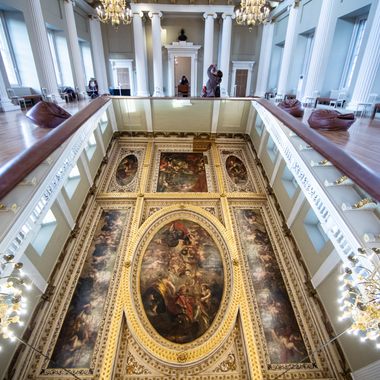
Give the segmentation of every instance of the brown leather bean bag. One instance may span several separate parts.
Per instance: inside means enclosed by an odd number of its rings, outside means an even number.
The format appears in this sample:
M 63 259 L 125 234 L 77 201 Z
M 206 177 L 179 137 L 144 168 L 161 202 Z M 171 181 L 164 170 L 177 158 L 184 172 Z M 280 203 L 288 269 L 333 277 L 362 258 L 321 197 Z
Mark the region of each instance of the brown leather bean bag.
M 26 115 L 27 117 L 40 127 L 45 128 L 54 128 L 56 127 L 72 115 L 66 111 L 61 107 L 54 103 L 50 102 L 40 101 L 27 112 Z
M 286 112 L 295 117 L 303 117 L 304 111 L 301 102 L 296 99 L 286 99 L 278 104 L 278 108 L 279 107 Z
M 308 120 L 310 127 L 315 129 L 334 130 L 346 130 L 355 122 L 355 118 L 353 113 L 342 114 L 335 110 L 331 110 L 319 109 L 314 111 L 313 111 Z

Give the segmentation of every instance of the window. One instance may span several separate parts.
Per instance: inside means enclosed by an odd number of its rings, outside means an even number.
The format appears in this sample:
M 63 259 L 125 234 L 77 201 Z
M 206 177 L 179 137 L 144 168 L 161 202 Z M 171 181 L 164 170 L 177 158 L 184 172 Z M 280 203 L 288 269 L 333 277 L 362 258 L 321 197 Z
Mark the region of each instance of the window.
M 37 253 L 41 256 L 46 248 L 57 226 L 56 218 L 51 210 L 49 210 L 42 221 L 40 229 L 32 243 L 33 248 L 35 249 Z
M 91 160 L 95 152 L 96 148 L 96 140 L 94 134 L 95 133 L 92 133 L 89 138 L 87 143 L 86 152 L 88 159 Z
M 278 151 L 278 149 L 276 145 L 270 136 L 269 136 L 267 144 L 267 150 L 268 154 L 272 161 L 273 162 L 275 161 Z
M 76 164 L 71 171 L 66 182 L 65 187 L 64 185 L 67 194 L 70 199 L 72 198 L 80 182 L 80 173 L 78 168 Z
M 51 53 L 54 65 L 57 82 L 58 86 L 70 87 L 74 86 L 68 49 L 66 39 L 61 33 L 63 32 L 48 29 L 48 36 Z
M 319 253 L 323 249 L 326 243 L 329 239 L 322 227 L 317 217 L 312 209 L 310 209 L 305 218 L 304 223 L 305 229 L 311 242 L 315 249 Z
M 306 42 L 306 47 L 305 52 L 302 69 L 302 74 L 305 79 L 307 76 L 310 64 L 311 58 L 314 42 L 314 33 L 311 33 L 306 36 L 307 41 Z
M 62 77 L 60 69 L 60 66 L 57 53 L 56 39 L 55 38 L 54 31 L 50 30 L 48 30 L 48 36 L 51 53 L 51 54 L 53 61 L 55 72 L 58 85 L 61 86 L 63 85 Z
M 0 12 L 0 52 L 3 59 L 4 64 L 6 71 L 8 79 L 11 85 L 20 85 L 21 83 L 20 79 L 18 74 L 17 67 L 14 55 L 10 41 L 9 33 L 3 12 Z
M 24 17 L 22 12 L 13 11 L 11 12 L 4 11 L 2 14 L 2 31 L 0 33 L 3 37 L 3 48 L 5 41 L 7 42 L 7 48 L 5 44 L 5 50 L 9 53 L 4 53 L 9 56 L 5 61 L 6 69 L 9 80 L 12 85 L 30 87 L 36 89 L 40 87 L 38 77 L 28 33 L 25 22 Z
M 351 40 L 342 76 L 340 85 L 340 89 L 348 89 L 351 84 L 353 75 L 357 61 L 360 49 L 364 34 L 367 18 L 362 16 L 356 19 L 352 34 Z
M 101 117 L 99 123 L 102 134 L 104 134 L 104 133 L 107 128 L 108 124 L 108 119 L 107 114 L 108 113 L 104 112 Z
M 288 168 L 289 167 L 285 167 L 283 174 L 281 178 L 283 185 L 289 197 L 289 198 L 293 198 L 295 194 L 298 187 L 298 184 L 296 180 Z
M 81 41 L 80 42 L 80 48 L 82 57 L 82 61 L 85 74 L 87 83 L 91 80 L 90 79 L 94 77 L 94 72 L 92 59 L 91 50 L 89 43 Z

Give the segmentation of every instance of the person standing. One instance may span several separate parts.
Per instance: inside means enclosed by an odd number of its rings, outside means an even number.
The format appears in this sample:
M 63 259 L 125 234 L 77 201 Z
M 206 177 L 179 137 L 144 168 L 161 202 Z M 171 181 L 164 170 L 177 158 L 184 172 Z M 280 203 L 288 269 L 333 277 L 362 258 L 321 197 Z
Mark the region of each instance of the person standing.
M 202 96 L 211 97 L 220 97 L 220 91 L 219 86 L 222 80 L 222 78 L 223 74 L 221 70 L 217 70 L 215 64 L 211 64 L 207 70 L 207 74 L 209 78 L 206 84 L 206 90 L 204 95 Z M 218 90 L 219 88 L 219 92 L 218 94 Z

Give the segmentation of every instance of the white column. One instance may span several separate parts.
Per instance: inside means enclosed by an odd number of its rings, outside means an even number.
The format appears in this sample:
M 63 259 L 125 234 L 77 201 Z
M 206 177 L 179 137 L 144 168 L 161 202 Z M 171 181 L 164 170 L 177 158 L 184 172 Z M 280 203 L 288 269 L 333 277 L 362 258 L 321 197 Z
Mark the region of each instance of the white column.
M 8 96 L 7 89 L 10 88 L 10 84 L 7 75 L 3 60 L 1 54 L 0 55 L 0 111 L 4 112 L 9 111 L 20 110 L 20 106 L 12 103 Z
M 223 76 L 222 81 L 220 86 L 221 90 L 221 96 L 228 96 L 229 67 L 230 63 L 231 34 L 232 32 L 232 19 L 236 17 L 232 14 L 223 13 L 222 17 L 224 21 L 223 22 L 222 34 L 221 55 L 221 61 L 219 69 L 223 72 Z
M 161 28 L 160 19 L 162 16 L 162 12 L 149 12 L 149 16 L 151 20 L 152 24 L 152 38 L 153 60 L 153 65 L 154 87 L 154 91 L 153 96 L 158 97 L 163 96 L 163 79 L 162 56 Z
M 82 61 L 78 38 L 76 26 L 74 13 L 73 4 L 72 0 L 66 0 L 62 3 L 64 4 L 64 9 L 67 26 L 67 32 L 69 49 L 71 56 L 74 77 L 74 81 L 75 85 L 79 90 L 81 92 L 86 92 L 86 82 Z
M 327 64 L 331 49 L 336 21 L 334 14 L 335 5 L 339 2 L 328 0 L 323 0 L 322 6 L 314 39 L 314 44 L 309 68 L 306 80 L 306 84 L 304 94 L 304 100 L 308 97 L 313 97 L 314 91 L 321 91 L 323 85 Z
M 137 12 L 133 14 L 133 30 L 134 38 L 135 58 L 136 66 L 137 88 L 137 96 L 149 96 L 147 76 L 145 61 L 145 50 L 144 33 L 143 29 L 142 20 L 143 12 Z
M 352 99 L 348 107 L 355 110 L 358 103 L 364 103 L 368 101 L 368 97 L 375 82 L 376 76 L 380 66 L 380 1 L 377 4 L 373 21 L 366 46 L 361 64 L 359 70 L 356 82 L 353 90 Z
M 99 89 L 100 94 L 104 93 L 108 93 L 109 89 L 107 77 L 107 73 L 105 61 L 104 51 L 102 38 L 100 21 L 93 17 L 89 20 L 91 40 L 92 51 L 94 59 L 94 65 L 95 75 L 98 83 Z
M 296 42 L 296 36 L 297 38 L 296 29 L 297 25 L 298 5 L 293 4 L 290 9 L 288 18 L 288 22 L 285 40 L 284 51 L 282 59 L 277 90 L 278 94 L 285 95 L 289 90 L 288 86 L 289 76 L 291 69 L 292 58 L 294 57 L 294 53 Z
M 268 81 L 269 77 L 270 65 L 273 43 L 274 23 L 268 23 L 263 25 L 262 36 L 260 51 L 260 57 L 258 70 L 256 87 L 255 94 L 257 96 L 263 97 L 267 91 Z
M 204 13 L 203 16 L 205 20 L 204 41 L 204 48 L 203 71 L 203 85 L 205 85 L 208 79 L 207 70 L 210 65 L 214 63 L 213 58 L 214 26 L 214 20 L 217 16 L 216 13 Z
M 25 0 L 27 7 L 24 13 L 25 20 L 31 45 L 36 68 L 40 86 L 47 89 L 47 94 L 55 96 L 56 101 L 61 102 L 65 102 L 61 98 L 58 92 L 58 86 L 53 63 L 44 19 L 41 6 L 40 0 Z

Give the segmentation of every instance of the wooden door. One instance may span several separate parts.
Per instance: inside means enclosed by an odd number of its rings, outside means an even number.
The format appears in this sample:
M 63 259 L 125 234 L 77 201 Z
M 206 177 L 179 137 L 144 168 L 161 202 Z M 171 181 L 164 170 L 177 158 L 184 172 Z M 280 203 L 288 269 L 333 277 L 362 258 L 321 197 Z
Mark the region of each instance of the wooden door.
M 247 82 L 248 74 L 248 70 L 246 69 L 237 69 L 236 72 L 236 78 L 235 82 L 236 90 L 235 96 L 238 97 L 245 97 L 246 95 Z

